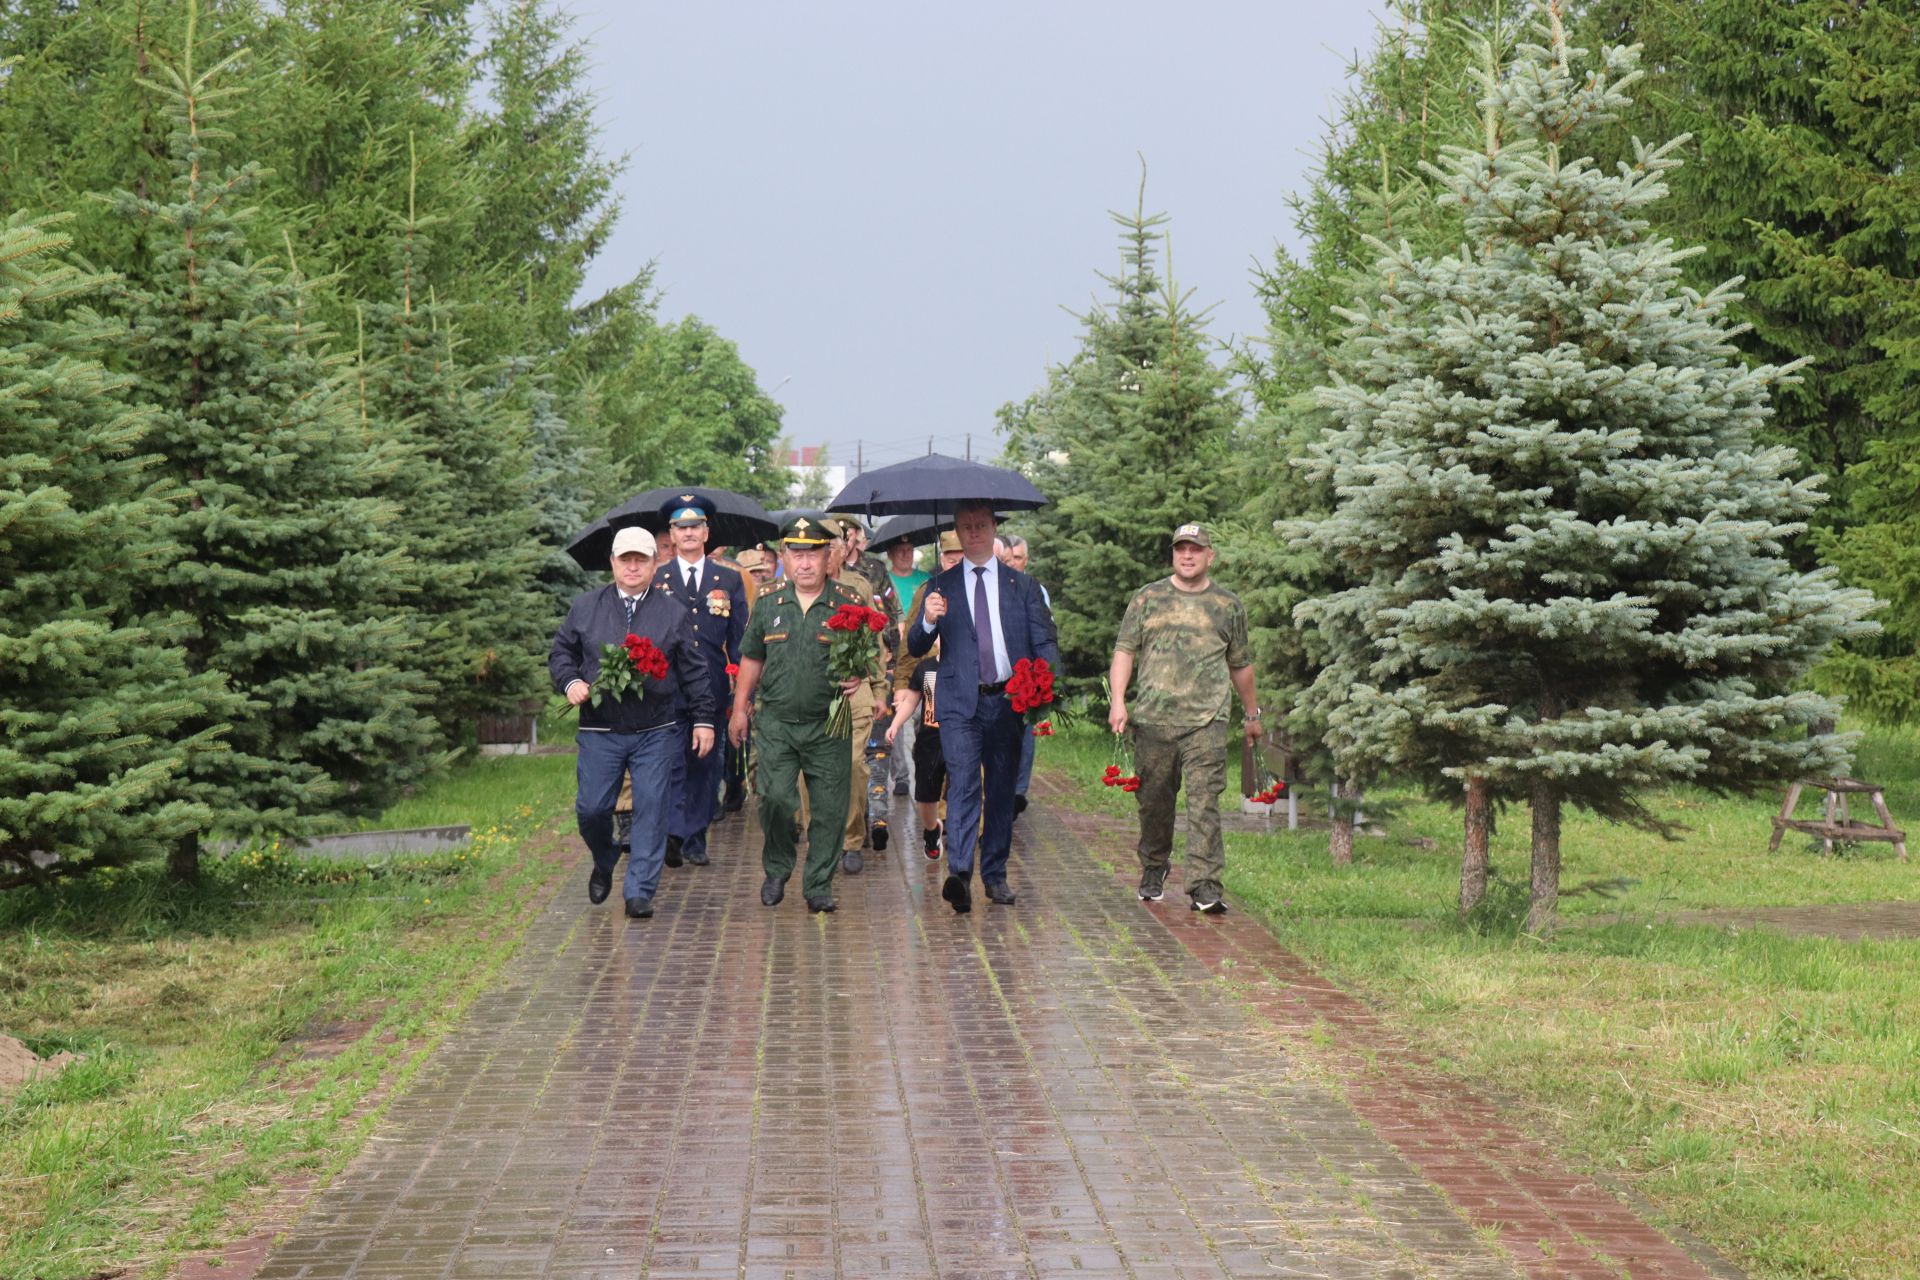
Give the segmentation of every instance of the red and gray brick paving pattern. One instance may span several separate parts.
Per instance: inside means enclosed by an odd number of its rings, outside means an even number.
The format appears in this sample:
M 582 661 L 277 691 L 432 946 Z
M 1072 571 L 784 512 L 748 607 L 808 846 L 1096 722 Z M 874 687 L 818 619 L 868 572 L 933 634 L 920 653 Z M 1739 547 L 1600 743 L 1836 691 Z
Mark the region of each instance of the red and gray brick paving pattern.
M 1124 849 L 1116 823 L 1038 803 L 1019 822 L 1011 874 L 1020 902 L 956 917 L 938 895 L 942 870 L 909 844 L 838 880 L 839 912 L 811 916 L 796 891 L 771 911 L 758 903 L 757 831 L 737 817 L 714 828 L 713 866 L 667 871 L 652 921 L 585 904 L 585 870 L 539 913 L 517 958 L 394 1103 L 366 1148 L 309 1206 L 256 1273 L 263 1280 L 514 1280 L 519 1277 L 794 1280 L 883 1277 L 1175 1280 L 1250 1276 L 1366 1280 L 1567 1277 L 1698 1278 L 1731 1273 L 1694 1259 L 1453 1082 L 1417 1064 L 1355 999 L 1333 988 L 1243 914 L 1199 918 L 1176 891 L 1149 907 L 1088 846 Z

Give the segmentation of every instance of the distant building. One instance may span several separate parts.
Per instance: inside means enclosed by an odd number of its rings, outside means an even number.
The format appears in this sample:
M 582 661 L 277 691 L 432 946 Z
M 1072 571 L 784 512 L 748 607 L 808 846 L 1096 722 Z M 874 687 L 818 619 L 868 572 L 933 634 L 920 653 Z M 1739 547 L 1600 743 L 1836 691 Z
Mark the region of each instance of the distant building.
M 791 473 L 788 495 L 792 505 L 820 505 L 844 489 L 848 479 L 847 465 L 827 463 L 827 446 L 819 445 L 787 450 L 782 460 Z

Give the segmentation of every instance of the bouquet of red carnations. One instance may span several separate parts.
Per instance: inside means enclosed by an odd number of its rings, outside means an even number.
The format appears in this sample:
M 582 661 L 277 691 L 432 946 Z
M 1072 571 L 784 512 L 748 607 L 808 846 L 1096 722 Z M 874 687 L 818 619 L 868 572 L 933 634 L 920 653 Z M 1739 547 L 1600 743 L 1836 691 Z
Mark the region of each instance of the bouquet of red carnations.
M 839 607 L 825 625 L 834 634 L 829 644 L 827 659 L 829 675 L 837 685 L 851 679 L 870 679 L 880 650 L 880 635 L 888 625 L 887 617 L 883 612 L 856 604 L 847 604 Z M 837 691 L 829 708 L 827 727 L 830 735 L 843 738 L 852 737 L 852 713 L 847 694 Z
M 593 685 L 589 701 L 597 708 L 606 699 L 616 701 L 630 691 L 644 698 L 646 679 L 665 679 L 669 673 L 669 664 L 666 656 L 648 638 L 629 633 L 620 643 L 602 645 L 599 678 Z
M 1012 677 L 1007 681 L 1007 692 L 1013 711 L 1024 718 L 1029 725 L 1036 725 L 1049 717 L 1047 709 L 1054 703 L 1054 677 L 1050 664 L 1043 659 L 1022 658 L 1015 663 Z

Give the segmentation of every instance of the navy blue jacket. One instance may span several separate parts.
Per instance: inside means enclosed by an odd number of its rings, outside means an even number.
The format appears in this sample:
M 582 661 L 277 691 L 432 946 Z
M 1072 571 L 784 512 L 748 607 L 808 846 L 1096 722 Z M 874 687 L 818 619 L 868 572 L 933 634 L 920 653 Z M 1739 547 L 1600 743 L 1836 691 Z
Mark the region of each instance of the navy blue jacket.
M 697 598 L 686 591 L 684 563 L 675 557 L 656 570 L 651 589 L 669 594 L 688 611 L 690 624 L 706 663 L 716 707 L 724 717 L 731 705 L 731 683 L 725 667 L 738 662 L 748 615 L 748 605 L 741 573 L 708 558 L 703 562 Z
M 602 645 L 621 643 L 629 632 L 648 638 L 668 659 L 669 673 L 665 680 L 646 679 L 643 696 L 625 695 L 616 702 L 586 703 L 579 706 L 580 728 L 591 731 L 642 732 L 674 723 L 682 706 L 695 724 L 715 726 L 717 706 L 703 653 L 682 603 L 666 593 L 650 590 L 636 609 L 630 629 L 617 587 L 611 584 L 576 597 L 550 648 L 549 667 L 555 690 L 563 695 L 576 678 L 592 684 L 599 678 Z
M 962 679 L 957 673 L 979 671 L 967 573 L 970 566 L 964 559 L 952 568 L 935 574 L 925 588 L 927 595 L 939 591 L 947 600 L 947 610 L 930 634 L 924 629 L 919 613 L 910 620 L 907 635 L 909 652 L 917 657 L 929 652 L 937 639 L 941 652 L 938 694 L 940 716 L 944 721 L 972 716 L 978 707 L 978 679 Z M 1000 623 L 1010 663 L 1032 657 L 1047 661 L 1059 675 L 1060 662 L 1055 625 L 1036 580 L 1003 564 L 997 567 Z

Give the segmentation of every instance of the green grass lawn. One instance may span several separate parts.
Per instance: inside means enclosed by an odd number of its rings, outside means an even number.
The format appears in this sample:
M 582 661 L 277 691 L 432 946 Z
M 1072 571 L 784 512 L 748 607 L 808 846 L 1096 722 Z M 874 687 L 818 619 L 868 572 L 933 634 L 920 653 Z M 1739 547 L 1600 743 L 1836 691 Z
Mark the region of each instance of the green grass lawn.
M 1691 828 L 1675 842 L 1572 814 L 1565 827 L 1562 917 L 1570 924 L 1549 942 L 1523 936 L 1528 823 L 1524 807 L 1503 813 L 1493 847 L 1497 884 L 1472 928 L 1455 921 L 1460 833 L 1458 810 L 1398 793 L 1383 838 L 1358 838 L 1352 866 L 1331 865 L 1324 831 L 1228 836 L 1228 896 L 1266 920 L 1279 938 L 1373 1003 L 1452 1071 L 1506 1100 L 1575 1159 L 1629 1182 L 1667 1220 L 1694 1230 L 1759 1277 L 1887 1278 L 1920 1276 L 1920 1060 L 1920 941 L 1845 942 L 1669 923 L 1678 909 L 1920 899 L 1920 865 L 1896 862 L 1888 844 L 1871 844 L 1825 859 L 1799 835 L 1766 852 L 1780 793 L 1726 800 L 1682 791 L 1660 797 L 1657 810 Z M 1886 784 L 1896 823 L 1920 828 L 1920 732 L 1872 730 L 1863 742 L 1855 774 Z M 1132 818 L 1134 800 L 1096 781 L 1112 750 L 1104 730 L 1085 727 L 1041 744 L 1041 759 L 1083 782 L 1072 803 Z
M 378 1113 L 366 1107 L 380 1082 L 401 1083 L 511 953 L 529 915 L 525 906 L 556 871 L 535 853 L 553 827 L 568 829 L 574 763 L 567 757 L 483 759 L 448 771 L 385 816 L 382 827 L 472 823 L 476 839 L 466 852 L 357 865 L 290 858 L 272 847 L 207 861 L 204 883 L 192 890 L 172 885 L 153 866 L 122 869 L 58 887 L 0 895 L 0 1028 L 42 1054 L 76 1049 L 85 1060 L 21 1088 L 0 1109 L 0 1276 L 64 1280 L 118 1267 L 156 1275 L 185 1252 L 220 1244 L 246 1232 L 247 1193 L 297 1169 L 326 1174 L 352 1155 Z M 352 1042 L 337 1057 L 303 1059 L 302 1041 L 343 1023 Z

